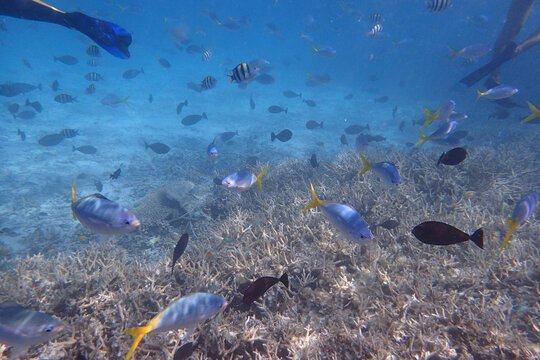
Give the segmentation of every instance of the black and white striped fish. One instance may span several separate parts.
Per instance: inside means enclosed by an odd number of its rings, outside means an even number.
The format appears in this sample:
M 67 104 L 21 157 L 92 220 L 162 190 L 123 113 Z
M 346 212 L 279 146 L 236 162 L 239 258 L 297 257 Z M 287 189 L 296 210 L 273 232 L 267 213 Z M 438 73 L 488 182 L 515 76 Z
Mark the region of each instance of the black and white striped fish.
M 202 56 L 202 60 L 203 62 L 207 62 L 211 59 L 213 54 L 213 50 L 209 49 L 203 51 Z
M 377 36 L 381 34 L 383 29 L 381 25 L 379 24 L 375 24 L 372 29 L 366 34 L 369 37 L 373 37 Z
M 211 76 L 207 76 L 202 80 L 201 84 L 201 88 L 204 90 L 209 90 L 215 87 L 217 83 L 217 79 Z
M 90 45 L 86 52 L 89 56 L 96 57 L 100 57 L 101 55 L 99 47 L 94 44 L 92 45 Z
M 230 78 L 229 83 L 236 82 L 240 83 L 251 80 L 257 75 L 260 69 L 257 67 L 244 62 L 238 65 L 233 69 L 231 70 L 232 74 L 227 76 Z
M 90 72 L 85 75 L 85 79 L 91 81 L 99 81 L 104 79 L 104 78 L 101 74 L 94 72 Z
M 384 21 L 384 19 L 380 13 L 372 13 L 368 18 L 370 22 L 375 23 L 379 23 Z
M 432 0 L 427 2 L 426 3 L 426 9 L 427 9 L 433 12 L 439 12 L 444 11 L 452 7 L 452 5 L 453 5 L 451 0 Z

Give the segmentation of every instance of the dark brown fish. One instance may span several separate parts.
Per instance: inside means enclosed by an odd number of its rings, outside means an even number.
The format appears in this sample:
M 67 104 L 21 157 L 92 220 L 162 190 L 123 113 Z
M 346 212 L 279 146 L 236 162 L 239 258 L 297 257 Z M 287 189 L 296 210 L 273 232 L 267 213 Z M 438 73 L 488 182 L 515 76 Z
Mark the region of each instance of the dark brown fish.
M 480 228 L 470 235 L 452 226 L 445 223 L 434 221 L 429 221 L 418 225 L 412 230 L 413 235 L 419 240 L 424 243 L 432 245 L 450 245 L 460 243 L 471 240 L 479 247 L 483 250 L 483 230 Z
M 308 106 L 312 107 L 316 107 L 316 103 L 312 100 L 308 99 L 303 99 L 303 103 L 304 101 Z
M 188 100 L 186 99 L 185 101 L 178 104 L 176 110 L 177 115 L 179 115 L 181 112 L 183 108 L 183 107 L 188 105 Z
M 351 135 L 356 135 L 360 133 L 364 130 L 370 130 L 369 124 L 364 125 L 366 126 L 358 125 L 351 125 L 346 128 L 344 130 L 346 134 Z
M 43 146 L 53 146 L 59 144 L 64 138 L 62 135 L 58 134 L 52 134 L 44 136 L 38 140 L 38 143 Z
M 97 152 L 97 148 L 94 147 L 90 145 L 85 145 L 78 147 L 72 146 L 72 151 L 78 151 L 85 154 L 94 154 Z
M 443 154 L 442 154 L 437 162 L 437 167 L 441 163 L 445 165 L 451 165 L 449 166 L 457 165 L 466 159 L 467 153 L 465 149 L 461 147 L 457 147 L 452 149 L 447 152 L 443 152 Z
M 72 138 L 79 135 L 79 134 L 78 130 L 74 129 L 62 129 L 59 134 L 63 136 L 65 138 Z
M 382 103 L 386 103 L 389 99 L 389 97 L 387 96 L 384 96 L 380 97 L 376 99 L 374 99 L 375 104 L 376 103 L 378 102 Z
M 187 246 L 188 242 L 188 238 L 189 238 L 187 233 L 184 233 L 181 237 L 177 243 L 173 252 L 172 263 L 171 275 L 172 275 L 174 271 L 174 267 L 177 261 L 184 252 Z M 220 183 L 221 185 L 221 180 Z
M 269 107 L 268 110 L 270 113 L 279 113 L 283 112 L 287 113 L 288 109 L 289 108 L 283 108 L 279 106 L 275 105 L 273 105 Z
M 322 121 L 319 123 L 313 120 L 310 120 L 306 122 L 306 128 L 311 130 L 319 127 L 322 128 L 323 128 L 323 121 Z
M 121 172 L 121 168 L 118 168 L 116 171 L 111 174 L 110 175 L 110 179 L 116 179 L 120 176 Z
M 25 120 L 29 120 L 34 118 L 36 114 L 36 112 L 30 110 L 26 110 L 17 114 L 16 117 Z
M 64 64 L 69 65 L 74 65 L 78 63 L 78 59 L 72 56 L 68 55 L 65 55 L 57 57 L 55 56 L 53 57 L 55 62 L 58 61 L 59 61 Z
M 0 96 L 12 97 L 32 91 L 36 89 L 42 90 L 41 83 L 36 86 L 30 84 L 24 83 L 19 83 L 7 82 L 0 84 Z
M 29 106 L 33 108 L 35 111 L 40 113 L 42 110 L 42 106 L 39 101 L 36 101 L 30 102 L 29 99 L 26 99 L 25 106 Z
M 310 163 L 313 168 L 315 168 L 319 166 L 319 163 L 318 163 L 316 154 L 312 154 L 312 155 L 310 159 Z
M 344 133 L 342 136 L 341 134 L 340 140 L 341 144 L 346 145 L 348 145 L 348 141 L 346 136 Z
M 154 143 L 148 144 L 145 142 L 144 141 L 145 146 L 145 150 L 149 148 L 153 151 L 158 154 L 165 154 L 169 152 L 170 151 L 170 147 L 165 144 L 161 143 Z
M 160 57 L 160 58 L 157 59 L 160 64 L 165 68 L 167 69 L 172 67 L 171 66 L 170 62 L 166 59 Z
M 188 342 L 177 349 L 174 355 L 173 360 L 188 360 L 195 350 L 197 348 L 198 344 L 194 344 L 193 342 Z
M 58 94 L 54 99 L 56 102 L 64 104 L 65 103 L 71 103 L 75 101 L 76 101 L 76 97 L 66 94 Z
M 203 112 L 202 115 L 197 115 L 197 114 L 185 116 L 182 120 L 182 124 L 188 126 L 193 125 L 200 121 L 202 119 L 207 119 L 207 116 L 205 112 Z
M 271 134 L 271 141 L 273 142 L 276 138 L 282 142 L 286 142 L 290 140 L 292 138 L 293 132 L 288 129 L 284 129 L 286 130 L 283 130 L 276 135 L 273 131 Z
M 251 304 L 263 295 L 267 290 L 278 282 L 282 282 L 287 289 L 289 286 L 289 282 L 287 273 L 284 273 L 279 279 L 274 277 L 262 277 L 251 283 L 244 293 L 243 302 L 245 304 Z

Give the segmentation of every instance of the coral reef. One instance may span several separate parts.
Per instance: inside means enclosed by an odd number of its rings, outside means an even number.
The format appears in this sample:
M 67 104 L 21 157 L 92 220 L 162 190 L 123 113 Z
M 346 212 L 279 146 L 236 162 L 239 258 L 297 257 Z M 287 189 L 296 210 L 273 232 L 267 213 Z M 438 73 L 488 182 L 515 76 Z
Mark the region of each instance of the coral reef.
M 523 192 L 540 188 L 538 143 L 522 143 L 497 149 L 479 148 L 470 150 L 468 160 L 456 167 L 434 167 L 440 152 L 434 149 L 407 152 L 389 151 L 368 151 L 366 155 L 372 161 L 393 161 L 398 167 L 404 181 L 396 191 L 388 188 L 371 173 L 358 177 L 362 162 L 355 153 L 343 153 L 333 162 L 324 162 L 313 170 L 306 160 L 291 159 L 272 166 L 263 179 L 263 193 L 252 190 L 239 197 L 216 186 L 202 191 L 193 179 L 172 183 L 150 193 L 135 206 L 143 225 L 137 233 L 106 242 L 93 242 L 75 252 L 10 259 L 14 265 L 0 272 L 0 301 L 11 301 L 57 315 L 69 328 L 51 343 L 29 349 L 29 359 L 121 359 L 128 351 L 132 339 L 121 330 L 144 323 L 175 299 L 196 291 L 219 293 L 231 302 L 222 314 L 202 324 L 194 334 L 198 346 L 193 359 L 528 359 L 538 358 L 540 308 L 538 304 L 540 273 L 539 222 L 532 220 L 518 230 L 506 251 L 500 252 L 504 221 Z M 299 212 L 310 200 L 309 181 L 313 182 L 321 199 L 349 203 L 363 215 L 373 234 L 373 244 L 363 246 L 343 240 L 319 211 Z M 484 251 L 470 243 L 438 248 L 418 242 L 409 232 L 416 224 L 428 220 L 444 221 L 469 233 L 483 226 L 486 235 Z M 181 331 L 147 335 L 133 356 L 137 359 L 170 359 L 180 345 Z M 286 271 L 290 275 L 291 287 L 273 286 L 262 299 L 249 306 L 242 304 L 242 293 L 247 283 L 261 276 L 279 276 Z M 183 230 L 190 232 L 190 242 L 171 278 L 170 265 L 172 250 Z M 397 220 L 397 227 L 377 226 L 390 218 Z M 255 174 L 268 164 L 257 163 L 253 170 Z

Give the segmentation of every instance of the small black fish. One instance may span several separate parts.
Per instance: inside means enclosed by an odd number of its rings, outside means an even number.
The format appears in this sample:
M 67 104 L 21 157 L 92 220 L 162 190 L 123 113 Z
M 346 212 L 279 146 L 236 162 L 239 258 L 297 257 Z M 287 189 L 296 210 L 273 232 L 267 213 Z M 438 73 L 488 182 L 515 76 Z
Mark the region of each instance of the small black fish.
M 90 145 L 85 145 L 78 147 L 72 146 L 72 151 L 78 151 L 85 154 L 95 154 L 97 151 L 98 150 L 94 147 Z
M 344 99 L 347 100 L 351 100 L 353 98 L 353 94 L 349 94 L 345 96 Z
M 26 110 L 17 114 L 17 117 L 24 120 L 29 120 L 34 118 L 36 114 L 36 112 L 30 110 Z
M 148 100 L 150 104 L 151 103 L 153 102 L 153 98 L 152 94 L 149 94 Z
M 104 80 L 104 78 L 101 74 L 94 72 L 89 72 L 83 77 L 87 80 L 92 81 L 97 81 Z
M 283 130 L 276 135 L 273 131 L 271 134 L 271 141 L 273 142 L 276 138 L 282 142 L 286 142 L 290 140 L 292 138 L 293 132 L 288 129 L 284 129 L 286 130 Z
M 348 145 L 348 141 L 346 136 L 344 133 L 340 138 L 340 140 L 341 144 L 346 145 Z
M 283 95 L 288 98 L 293 98 L 298 97 L 302 98 L 302 94 L 301 93 L 297 93 L 293 91 L 289 90 L 285 90 L 284 92 L 283 90 Z
M 313 168 L 315 168 L 319 166 L 319 163 L 318 163 L 316 154 L 312 154 L 312 155 L 310 159 L 310 163 Z
M 69 65 L 74 65 L 78 63 L 78 59 L 72 56 L 68 55 L 65 55 L 57 57 L 55 56 L 53 57 L 55 62 L 58 61 L 59 61 L 64 64 Z
M 157 59 L 160 64 L 165 68 L 167 69 L 172 67 L 171 66 L 170 62 L 166 59 L 160 57 L 160 58 Z
M 74 129 L 64 129 L 59 132 L 60 136 L 61 135 L 65 138 L 72 138 L 79 135 L 79 134 L 78 130 Z
M 179 115 L 181 112 L 183 108 L 183 107 L 188 105 L 188 100 L 186 99 L 185 101 L 178 104 L 176 110 L 177 115 Z
M 17 131 L 17 133 L 20 137 L 22 141 L 25 141 L 26 137 L 26 136 L 25 132 L 20 130 L 19 128 Z
M 217 85 L 217 79 L 211 76 L 206 76 L 202 81 L 200 85 L 203 90 L 209 90 L 213 88 Z
M 58 134 L 49 134 L 51 135 L 46 135 L 39 139 L 38 143 L 43 146 L 53 146 L 59 144 L 64 138 L 62 135 Z
M 467 153 L 465 149 L 461 147 L 457 147 L 452 149 L 447 152 L 443 152 L 443 154 L 442 154 L 437 162 L 437 167 L 441 163 L 445 165 L 451 165 L 449 166 L 457 165 L 466 159 Z
M 182 120 L 182 124 L 188 126 L 193 125 L 200 121 L 202 119 L 207 119 L 207 117 L 206 113 L 203 112 L 202 115 L 197 115 L 197 114 L 185 116 Z
M 312 100 L 308 99 L 303 99 L 303 103 L 304 101 L 308 106 L 312 107 L 316 107 L 316 103 Z
M 250 99 L 250 106 L 251 110 L 254 110 L 256 105 L 255 104 L 254 99 L 253 101 L 253 97 L 251 94 Z
M 366 126 L 358 125 L 351 125 L 346 128 L 344 130 L 346 134 L 351 135 L 356 135 L 360 133 L 364 130 L 370 130 L 369 124 L 364 125 Z
M 188 360 L 195 350 L 197 348 L 198 344 L 192 342 L 188 342 L 180 347 L 181 348 L 178 348 L 174 355 L 173 360 Z
M 217 135 L 216 139 L 218 139 L 222 142 L 226 142 L 232 139 L 233 137 L 238 135 L 238 131 L 232 132 L 234 131 L 227 131 L 229 132 L 224 132 Z
M 262 277 L 251 283 L 244 293 L 243 302 L 245 304 L 251 304 L 263 295 L 267 290 L 278 282 L 282 282 L 286 288 L 289 288 L 289 281 L 287 273 L 284 273 L 279 279 L 274 277 Z
M 110 179 L 118 179 L 119 175 L 120 177 L 121 172 L 121 168 L 118 168 L 116 171 L 111 174 L 110 175 Z
M 126 79 L 132 79 L 139 75 L 140 73 L 144 74 L 144 71 L 142 67 L 139 69 L 130 69 L 125 71 L 122 75 L 123 78 Z
M 40 113 L 42 110 L 43 109 L 42 106 L 39 101 L 36 101 L 30 102 L 29 99 L 26 99 L 25 106 L 29 106 L 33 108 L 36 111 Z
M 77 98 L 67 94 L 58 94 L 54 99 L 56 102 L 64 104 L 65 103 L 71 103 L 75 101 L 76 99 Z
M 319 127 L 322 128 L 323 128 L 323 121 L 322 121 L 319 123 L 313 120 L 310 120 L 306 122 L 306 128 L 311 130 Z
M 172 263 L 171 276 L 173 273 L 175 264 L 180 257 L 184 252 L 187 246 L 189 237 L 187 233 L 184 233 L 179 240 L 173 252 Z M 221 185 L 221 181 L 220 179 L 220 183 Z
M 92 57 L 101 57 L 101 52 L 99 47 L 93 44 L 94 45 L 90 45 L 86 51 L 87 54 Z
M 154 143 L 148 144 L 145 142 L 144 141 L 145 146 L 145 150 L 149 148 L 153 151 L 158 154 L 165 154 L 169 152 L 170 151 L 170 147 L 165 144 L 161 143 Z
M 103 189 L 103 185 L 101 181 L 96 179 L 94 182 L 94 184 L 98 192 L 101 192 Z
M 59 84 L 57 80 L 54 80 L 51 85 L 51 89 L 56 92 L 58 90 L 59 86 Z
M 23 57 L 22 61 L 25 66 L 30 69 L 32 69 L 32 67 L 28 60 L 24 58 Z
M 383 96 L 375 99 L 374 100 L 375 103 L 379 102 L 382 103 L 386 103 L 389 99 L 389 97 L 387 96 Z
M 85 90 L 85 94 L 93 94 L 95 92 L 96 88 L 94 83 L 91 83 Z
M 368 18 L 370 22 L 377 23 L 383 22 L 384 20 L 383 16 L 379 13 L 372 13 Z
M 479 247 L 483 250 L 483 230 L 480 228 L 470 235 L 452 226 L 445 223 L 434 221 L 428 221 L 416 226 L 412 231 L 413 235 L 419 240 L 424 243 L 432 245 L 451 245 L 471 240 Z
M 377 226 L 379 226 L 383 227 L 388 230 L 391 230 L 399 226 L 399 222 L 397 220 L 391 219 L 387 219 L 382 223 Z
M 279 113 L 283 112 L 287 113 L 288 109 L 289 108 L 283 108 L 279 106 L 275 105 L 273 105 L 269 107 L 268 110 L 270 113 Z

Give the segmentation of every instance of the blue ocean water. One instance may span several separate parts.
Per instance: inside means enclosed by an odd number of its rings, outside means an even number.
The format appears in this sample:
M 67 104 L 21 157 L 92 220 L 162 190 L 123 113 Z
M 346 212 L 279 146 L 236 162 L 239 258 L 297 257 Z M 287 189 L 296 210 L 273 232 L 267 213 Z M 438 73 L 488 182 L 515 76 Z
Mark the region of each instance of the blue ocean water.
M 69 197 L 72 180 L 77 179 L 77 197 L 100 191 L 112 200 L 132 207 L 150 191 L 169 182 L 182 179 L 186 175 L 175 170 L 188 168 L 205 183 L 242 169 L 249 157 L 274 165 L 291 158 L 308 160 L 313 153 L 321 160 L 335 161 L 341 153 L 354 151 L 355 136 L 344 132 L 349 125 L 370 125 L 363 133 L 380 137 L 368 145 L 373 154 L 383 154 L 393 150 L 405 153 L 435 146 L 429 143 L 422 148 L 415 148 L 425 116 L 422 107 L 436 111 L 449 99 L 456 101 L 456 110 L 468 114 L 468 118 L 459 122 L 459 129 L 467 132 L 460 144 L 470 149 L 485 147 L 496 149 L 503 144 L 521 143 L 538 130 L 538 123 L 519 124 L 530 112 L 527 101 L 540 105 L 540 47 L 534 47 L 502 66 L 500 82 L 520 88 L 511 98 L 517 106 L 508 109 L 486 99 L 477 100 L 476 88 L 485 92 L 484 79 L 469 88 L 458 81 L 492 59 L 492 52 L 471 61 L 459 56 L 449 61 L 449 46 L 458 49 L 481 42 L 492 48 L 505 22 L 509 2 L 500 0 L 454 1 L 450 9 L 439 12 L 428 12 L 423 1 L 314 1 L 257 0 L 253 1 L 95 1 L 91 2 L 55 1 L 50 5 L 65 11 L 77 11 L 121 25 L 133 35 L 129 59 L 120 59 L 101 49 L 101 57 L 93 58 L 85 52 L 95 42 L 79 32 L 53 24 L 0 16 L 0 83 L 21 82 L 42 87 L 13 97 L 0 96 L 0 129 L 1 167 L 0 196 L 0 246 L 18 255 L 73 250 L 68 237 L 81 230 L 81 224 L 72 220 Z M 239 64 L 256 60 L 266 66 L 264 72 L 276 80 L 268 85 L 255 80 L 242 87 L 225 77 Z M 76 129 L 80 134 L 52 146 L 41 146 L 38 141 L 44 136 L 58 133 L 63 129 Z M 540 14 L 536 5 L 515 41 L 521 42 L 538 29 Z M 44 109 L 29 120 L 12 115 L 8 107 L 17 102 L 21 111 L 35 111 L 24 103 L 38 101 Z M 212 162 L 207 157 L 207 147 L 219 134 L 230 131 L 239 133 L 229 141 L 217 142 L 219 158 Z M 190 82 L 198 84 L 209 74 L 218 80 L 215 88 L 199 92 L 187 87 Z M 288 142 L 271 141 L 271 133 L 290 128 L 294 136 Z M 28 242 L 42 235 L 51 239 L 56 234 L 63 239 L 52 246 Z M 172 149 L 164 155 L 145 148 L 145 143 L 164 143 Z M 95 82 L 96 93 L 84 93 L 91 82 L 84 77 L 94 71 L 104 78 Z M 185 116 L 205 113 L 207 118 L 187 127 L 180 122 Z M 79 62 L 72 66 L 53 59 L 63 55 L 73 55 Z M 112 94 L 128 102 L 109 106 L 101 102 Z M 54 100 L 59 93 L 77 97 L 74 103 L 60 103 Z M 72 149 L 89 144 L 97 149 L 96 154 L 86 154 Z M 131 80 L 121 75 L 129 69 L 145 69 Z M 323 128 L 306 129 L 307 121 L 325 122 Z M 335 50 L 335 57 L 313 52 L 329 47 Z M 378 23 L 383 30 L 374 37 L 366 34 Z M 276 104 L 288 112 L 270 113 L 267 108 Z M 289 99 L 282 94 L 289 89 L 303 96 Z M 200 50 L 211 50 L 211 57 L 206 63 Z M 187 100 L 189 104 L 177 115 L 177 105 Z M 109 176 L 120 167 L 122 175 L 116 180 Z M 537 145 L 525 156 L 538 157 Z M 157 60 L 166 58 L 171 68 L 166 68 Z M 54 80 L 60 85 L 56 92 L 50 88 Z M 316 107 L 307 106 L 306 99 L 314 100 Z M 94 58 L 99 65 L 89 66 L 87 62 Z M 380 21 L 370 21 L 373 15 L 381 15 Z M 309 83 L 311 77 L 326 79 Z M 433 124 L 424 134 L 437 129 Z M 17 130 L 25 133 L 24 142 Z M 439 147 L 441 152 L 452 147 Z M 344 134 L 348 144 L 340 140 Z

